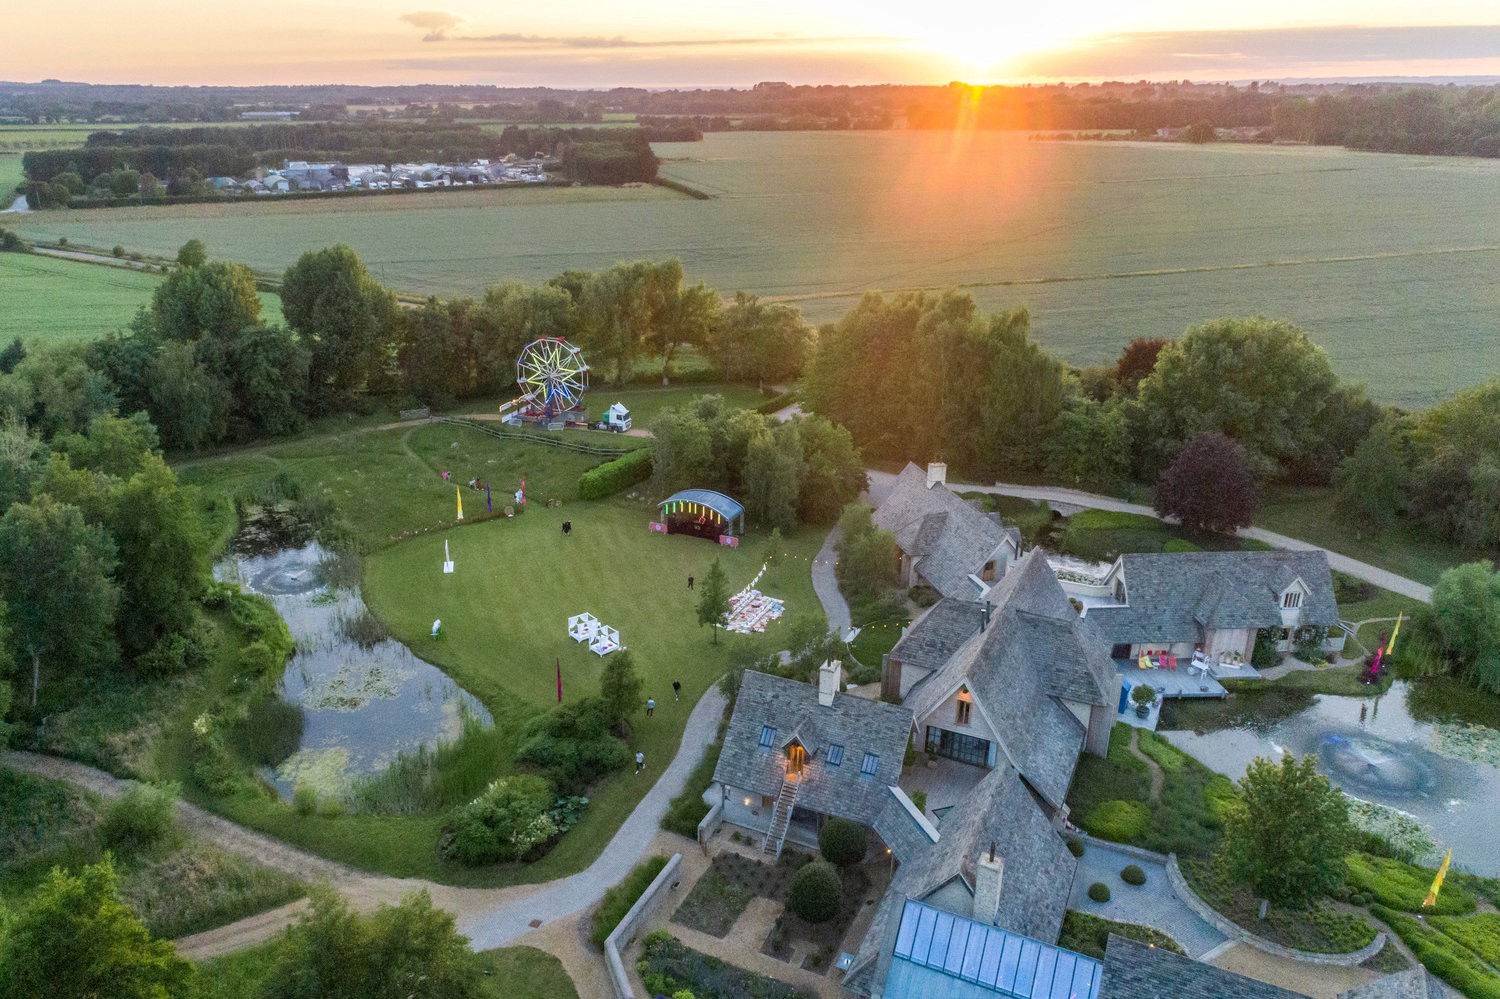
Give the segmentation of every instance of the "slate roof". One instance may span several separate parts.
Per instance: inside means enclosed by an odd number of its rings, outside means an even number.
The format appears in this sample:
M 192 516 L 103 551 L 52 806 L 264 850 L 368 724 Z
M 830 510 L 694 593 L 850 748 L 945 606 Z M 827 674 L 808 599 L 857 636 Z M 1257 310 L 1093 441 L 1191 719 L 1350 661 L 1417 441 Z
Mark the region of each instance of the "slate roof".
M 1161 948 L 1156 948 L 1112 934 L 1108 939 L 1104 962 L 1104 985 L 1100 999 L 1305 999 L 1301 994 L 1257 981 L 1196 961 Z
M 861 944 L 847 980 L 848 987 L 867 995 L 876 982 L 884 982 L 889 972 L 893 939 L 906 898 L 923 899 L 958 878 L 972 889 L 976 859 L 993 841 L 1004 862 L 1000 900 L 994 926 L 1048 943 L 1058 938 L 1077 862 L 1016 769 L 1002 762 L 982 779 L 972 792 L 943 820 L 939 841 L 924 848 L 913 859 L 904 859 Z
M 945 597 L 937 602 L 912 624 L 907 632 L 892 649 L 891 658 L 903 663 L 931 670 L 937 669 L 944 665 L 965 642 L 979 631 L 982 615 L 982 604 L 972 601 Z
M 995 552 L 1009 537 L 1019 541 L 1019 532 L 1009 533 L 997 518 L 990 517 L 942 485 L 927 486 L 926 471 L 909 462 L 897 478 L 893 490 L 872 516 L 877 527 L 893 532 L 900 550 L 913 559 L 915 569 L 943 596 L 973 599 L 979 595 L 969 576 L 979 574 Z
M 778 794 L 783 784 L 785 748 L 796 738 L 808 754 L 796 805 L 874 826 L 892 799 L 889 788 L 898 784 L 913 716 L 906 708 L 839 692 L 829 707 L 819 705 L 817 686 L 747 669 L 725 737 L 713 780 L 770 797 Z M 861 777 L 862 761 L 867 751 L 880 757 L 872 778 Z M 840 766 L 827 764 L 827 747 L 837 744 L 845 749 Z M 763 725 L 776 729 L 772 748 L 759 747 Z
M 1422 967 L 1417 967 L 1394 973 L 1360 987 L 1340 993 L 1338 999 L 1447 999 L 1457 994 Z
M 1000 757 L 1009 760 L 1048 801 L 1061 805 L 1071 781 L 1085 733 L 1083 726 L 1057 697 L 1091 705 L 1107 703 L 1116 672 L 1098 635 L 1078 618 L 1040 549 L 1034 549 L 1012 566 L 985 598 L 992 604 L 990 625 L 967 640 L 944 666 L 912 687 L 904 701 L 920 724 L 962 684 L 972 692 L 998 739 Z
M 1116 571 L 1125 582 L 1126 607 L 1101 606 L 1088 609 L 1087 618 L 1110 643 L 1202 641 L 1204 629 L 1282 628 L 1280 594 L 1298 577 L 1310 591 L 1301 608 L 1301 624 L 1329 627 L 1338 623 L 1339 618 L 1326 551 L 1255 551 L 1251 552 L 1192 552 L 1122 555 Z

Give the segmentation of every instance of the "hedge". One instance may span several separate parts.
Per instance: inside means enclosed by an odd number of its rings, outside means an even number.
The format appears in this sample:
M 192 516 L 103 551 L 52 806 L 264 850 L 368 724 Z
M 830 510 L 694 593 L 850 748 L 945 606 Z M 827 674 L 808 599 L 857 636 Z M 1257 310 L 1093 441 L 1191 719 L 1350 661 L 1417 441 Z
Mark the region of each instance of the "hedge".
M 1376 903 L 1370 911 L 1397 933 L 1427 969 L 1471 999 L 1500 999 L 1500 979 L 1493 975 L 1481 960 L 1464 947 L 1443 933 L 1423 925 L 1413 917 Z
M 1111 800 L 1103 802 L 1087 813 L 1081 820 L 1082 827 L 1091 834 L 1102 839 L 1123 843 L 1134 843 L 1146 832 L 1151 822 L 1151 813 L 1145 804 L 1133 801 Z
M 656 855 L 640 863 L 620 882 L 606 891 L 600 904 L 592 916 L 590 939 L 598 947 L 602 947 L 606 939 L 667 864 L 668 858 L 663 855 Z
M 1465 915 L 1475 910 L 1476 902 L 1472 894 L 1450 880 L 1443 886 L 1435 907 L 1425 911 L 1422 906 L 1435 874 L 1435 870 L 1361 853 L 1354 853 L 1345 858 L 1349 882 L 1353 887 L 1369 894 L 1381 905 L 1404 911 L 1443 915 Z
M 585 471 L 580 477 L 578 487 L 580 500 L 597 500 L 616 494 L 635 484 L 646 480 L 652 473 L 652 457 L 650 448 L 644 447 Z
M 770 397 L 754 408 L 756 412 L 763 415 L 771 415 L 797 402 L 798 396 L 795 391 L 787 391 Z
M 667 811 L 660 823 L 662 828 L 693 839 L 697 838 L 698 826 L 711 809 L 709 804 L 703 800 L 703 796 L 713 782 L 713 776 L 722 748 L 722 742 L 716 742 L 708 749 L 690 774 L 681 792 L 671 800 Z

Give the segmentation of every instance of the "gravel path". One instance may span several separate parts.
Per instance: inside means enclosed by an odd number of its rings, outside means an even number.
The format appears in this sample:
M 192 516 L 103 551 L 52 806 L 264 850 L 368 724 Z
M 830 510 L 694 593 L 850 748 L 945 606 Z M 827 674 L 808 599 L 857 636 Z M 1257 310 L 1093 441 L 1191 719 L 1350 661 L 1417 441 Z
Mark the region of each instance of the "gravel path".
M 828 535 L 823 545 L 815 557 L 811 570 L 814 589 L 827 617 L 830 628 L 841 636 L 847 634 L 852 622 L 850 609 L 840 590 L 835 569 L 836 547 L 840 531 L 836 526 Z

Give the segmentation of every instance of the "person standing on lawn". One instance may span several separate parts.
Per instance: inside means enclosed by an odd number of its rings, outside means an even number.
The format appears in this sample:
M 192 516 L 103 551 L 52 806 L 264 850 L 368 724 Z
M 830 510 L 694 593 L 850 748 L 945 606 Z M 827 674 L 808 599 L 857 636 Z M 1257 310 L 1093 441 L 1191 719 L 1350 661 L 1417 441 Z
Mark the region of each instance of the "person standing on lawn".
M 643 770 L 645 765 L 643 752 L 639 751 L 635 754 L 635 761 L 636 767 L 634 773 L 639 774 Z
M 646 705 L 646 713 L 647 717 L 652 717 L 654 713 L 655 703 L 654 698 L 648 698 Z
M 674 701 L 680 701 L 680 694 L 682 686 L 680 680 L 673 679 L 672 687 L 674 694 Z

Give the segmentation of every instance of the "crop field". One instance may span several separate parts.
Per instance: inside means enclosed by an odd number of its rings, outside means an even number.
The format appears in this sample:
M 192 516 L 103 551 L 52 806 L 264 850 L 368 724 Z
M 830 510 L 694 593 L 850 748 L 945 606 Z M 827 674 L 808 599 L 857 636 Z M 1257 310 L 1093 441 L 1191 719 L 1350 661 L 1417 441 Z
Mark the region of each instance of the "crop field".
M 109 209 L 8 217 L 22 234 L 106 246 L 118 242 L 165 254 L 193 236 L 262 270 L 277 271 L 307 249 L 345 241 L 361 254 L 381 280 L 402 291 L 468 295 L 499 279 L 541 280 L 571 267 L 596 268 L 638 257 L 680 257 L 690 277 L 729 293 L 741 289 L 793 301 L 817 322 L 837 318 L 866 291 L 964 286 L 988 309 L 1027 304 L 1038 340 L 1075 364 L 1105 363 L 1135 335 L 1177 336 L 1189 325 L 1223 314 L 1265 314 L 1297 321 L 1327 348 L 1338 371 L 1385 400 L 1421 406 L 1500 369 L 1500 189 L 1500 162 L 1269 146 L 1043 142 L 1008 133 L 843 132 L 839 133 L 712 133 L 700 143 L 658 145 L 663 175 L 714 195 L 704 202 L 653 189 L 465 192 L 441 197 Z
M 161 276 L 119 268 L 24 254 L 0 253 L 0 342 L 8 343 L 17 336 L 30 343 L 94 339 L 124 328 L 138 308 L 148 305 Z M 275 323 L 282 322 L 279 297 L 262 292 L 262 320 Z

